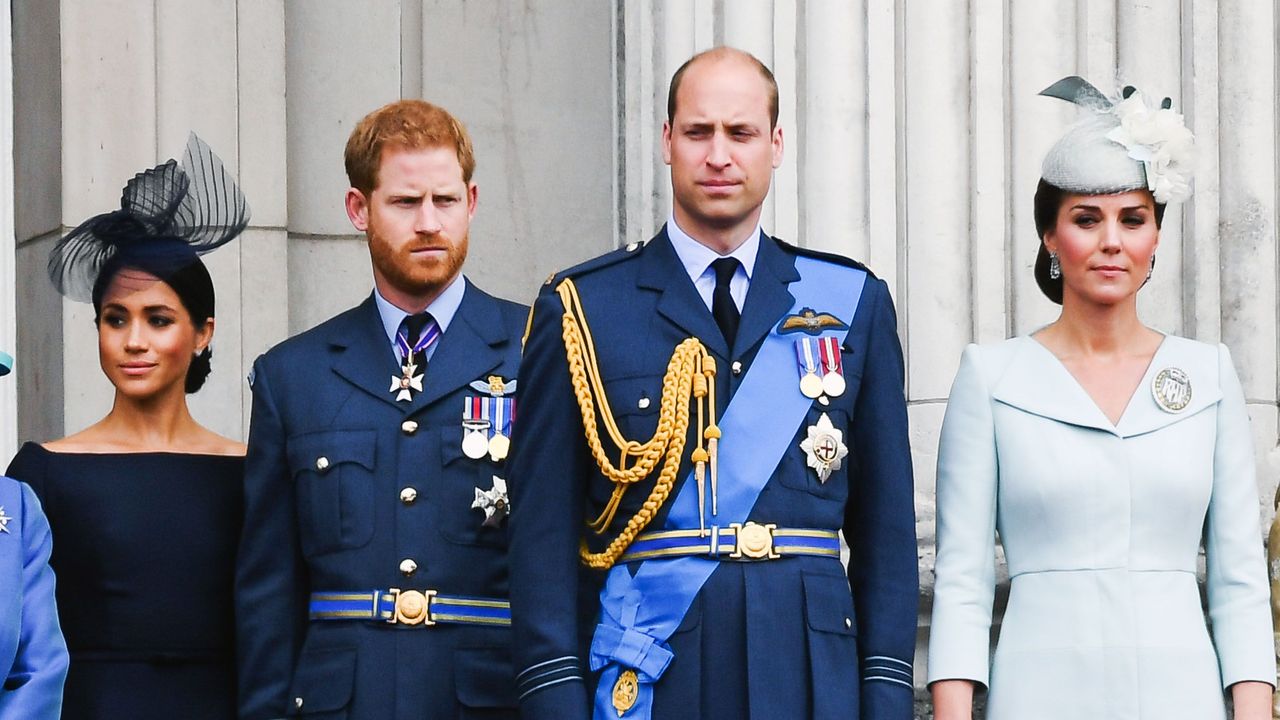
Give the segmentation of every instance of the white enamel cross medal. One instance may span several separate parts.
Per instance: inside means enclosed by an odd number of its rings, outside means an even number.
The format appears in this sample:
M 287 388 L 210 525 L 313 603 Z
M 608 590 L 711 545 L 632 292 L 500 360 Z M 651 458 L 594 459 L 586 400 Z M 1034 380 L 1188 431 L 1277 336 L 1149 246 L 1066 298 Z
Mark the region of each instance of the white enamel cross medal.
M 815 470 L 821 483 L 825 483 L 833 471 L 840 468 L 844 457 L 849 453 L 847 447 L 843 442 L 843 432 L 834 427 L 827 414 L 823 412 L 816 425 L 807 428 L 807 438 L 800 443 L 800 447 L 806 453 L 807 465 Z
M 424 375 L 416 372 L 418 366 L 409 359 L 402 367 L 402 376 L 392 376 L 389 392 L 396 393 L 396 401 L 412 401 L 412 391 L 422 392 Z

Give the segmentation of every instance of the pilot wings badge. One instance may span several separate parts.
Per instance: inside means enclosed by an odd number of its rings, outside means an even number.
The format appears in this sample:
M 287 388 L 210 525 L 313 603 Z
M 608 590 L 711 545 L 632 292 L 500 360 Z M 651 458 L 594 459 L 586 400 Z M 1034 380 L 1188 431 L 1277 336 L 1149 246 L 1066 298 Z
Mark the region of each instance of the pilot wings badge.
M 779 334 L 789 334 L 799 332 L 814 336 L 819 335 L 826 330 L 844 330 L 849 327 L 838 318 L 828 313 L 820 313 L 811 308 L 805 307 L 798 314 L 788 315 L 783 318 L 778 327 Z

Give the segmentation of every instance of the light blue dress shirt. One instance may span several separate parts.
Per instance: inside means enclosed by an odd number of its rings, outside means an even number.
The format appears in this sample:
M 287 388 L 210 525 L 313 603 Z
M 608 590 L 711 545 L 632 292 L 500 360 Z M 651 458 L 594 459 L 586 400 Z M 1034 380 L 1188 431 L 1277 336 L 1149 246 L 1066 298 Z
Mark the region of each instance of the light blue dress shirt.
M 466 287 L 466 279 L 460 274 L 425 309 L 438 325 L 442 336 L 447 330 L 462 301 Z M 395 338 L 402 322 L 410 313 L 397 307 L 384 298 L 375 286 L 374 298 L 392 353 L 399 362 L 399 351 L 396 347 Z M 428 360 L 432 357 L 439 342 L 437 341 L 426 349 Z
M 723 257 L 734 257 L 741 263 L 730 282 L 730 293 L 739 311 L 743 308 L 760 243 L 761 228 L 758 223 L 751 234 L 733 252 L 723 256 L 689 236 L 678 225 L 672 214 L 667 221 L 666 231 L 678 257 L 708 309 L 712 308 L 712 297 L 715 285 L 715 273 L 711 266 L 712 262 Z

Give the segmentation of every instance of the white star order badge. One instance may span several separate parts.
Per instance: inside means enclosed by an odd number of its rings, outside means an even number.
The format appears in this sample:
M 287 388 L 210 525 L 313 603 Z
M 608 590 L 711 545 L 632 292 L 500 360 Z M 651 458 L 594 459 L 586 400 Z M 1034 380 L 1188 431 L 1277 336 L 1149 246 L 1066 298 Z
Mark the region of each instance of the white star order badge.
M 807 438 L 800 443 L 800 447 L 806 453 L 807 465 L 816 471 L 820 481 L 825 483 L 832 471 L 839 469 L 843 458 L 847 456 L 848 450 L 843 441 L 843 432 L 834 427 L 827 414 L 823 413 L 816 424 L 807 428 Z
M 8 523 L 14 518 L 5 514 L 4 507 L 0 505 L 0 532 L 9 533 Z
M 486 491 L 478 487 L 475 488 L 475 497 L 471 509 L 480 509 L 486 514 L 481 526 L 490 527 L 499 527 L 503 520 L 510 514 L 510 507 L 505 480 L 495 474 L 492 478 L 492 488 Z
M 422 392 L 423 388 L 422 382 L 425 375 L 415 373 L 417 366 L 410 362 L 402 367 L 403 376 L 392 376 L 389 392 L 397 393 L 396 401 L 412 401 L 412 391 Z

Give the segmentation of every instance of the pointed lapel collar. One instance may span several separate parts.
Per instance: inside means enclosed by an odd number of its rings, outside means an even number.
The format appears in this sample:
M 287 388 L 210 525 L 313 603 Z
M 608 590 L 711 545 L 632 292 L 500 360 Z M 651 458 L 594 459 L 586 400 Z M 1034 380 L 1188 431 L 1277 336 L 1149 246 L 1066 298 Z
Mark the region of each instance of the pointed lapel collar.
M 1114 434 L 1116 429 L 1070 373 L 1048 349 L 1028 335 L 1020 339 L 1020 344 L 1005 372 L 993 389 L 992 396 L 997 401 L 1043 417 L 1078 426 L 1092 428 Z
M 1124 438 L 1152 432 L 1192 416 L 1222 399 L 1218 370 L 1219 355 L 1216 347 L 1174 336 L 1166 336 L 1123 415 L 1118 426 L 1119 434 Z M 1155 399 L 1153 385 L 1158 373 L 1169 368 L 1181 369 L 1188 376 L 1192 392 L 1189 404 L 1181 411 L 1174 413 L 1162 409 Z
M 729 348 L 714 319 L 680 261 L 667 235 L 664 227 L 648 244 L 639 260 L 642 264 L 637 275 L 637 286 L 659 292 L 661 296 L 657 304 L 658 312 L 690 335 L 698 338 L 710 350 L 724 360 L 729 359 Z
M 335 373 L 371 395 L 392 405 L 407 409 L 411 403 L 405 402 L 396 402 L 394 393 L 389 391 L 392 377 L 400 375 L 400 369 L 383 328 L 382 322 L 371 293 L 368 298 L 351 313 L 346 315 L 346 322 L 336 323 L 329 339 L 331 346 L 342 349 L 331 365 Z
M 416 410 L 429 405 L 475 380 L 483 378 L 502 362 L 502 353 L 497 347 L 507 342 L 501 315 L 496 302 L 468 282 L 462 301 L 448 329 L 441 337 L 427 367 L 423 393 L 419 393 L 412 403 L 404 403 L 408 408 Z
M 734 357 L 738 357 L 752 347 L 778 323 L 781 318 L 793 305 L 795 300 L 787 285 L 800 279 L 792 258 L 781 249 L 775 240 L 762 233 L 760 244 L 750 282 L 733 351 Z
M 1167 336 L 1158 349 L 1118 423 L 1113 425 L 1075 378 L 1050 351 L 1029 335 L 1020 339 L 1020 346 L 992 393 L 995 400 L 1037 415 L 1078 426 L 1092 428 L 1126 438 L 1155 431 L 1194 415 L 1221 400 L 1222 394 L 1218 381 L 1216 348 L 1173 336 Z M 1189 376 L 1192 387 L 1192 399 L 1185 409 L 1176 413 L 1166 412 L 1156 403 L 1152 391 L 1153 380 L 1160 371 L 1170 367 L 1180 368 Z

